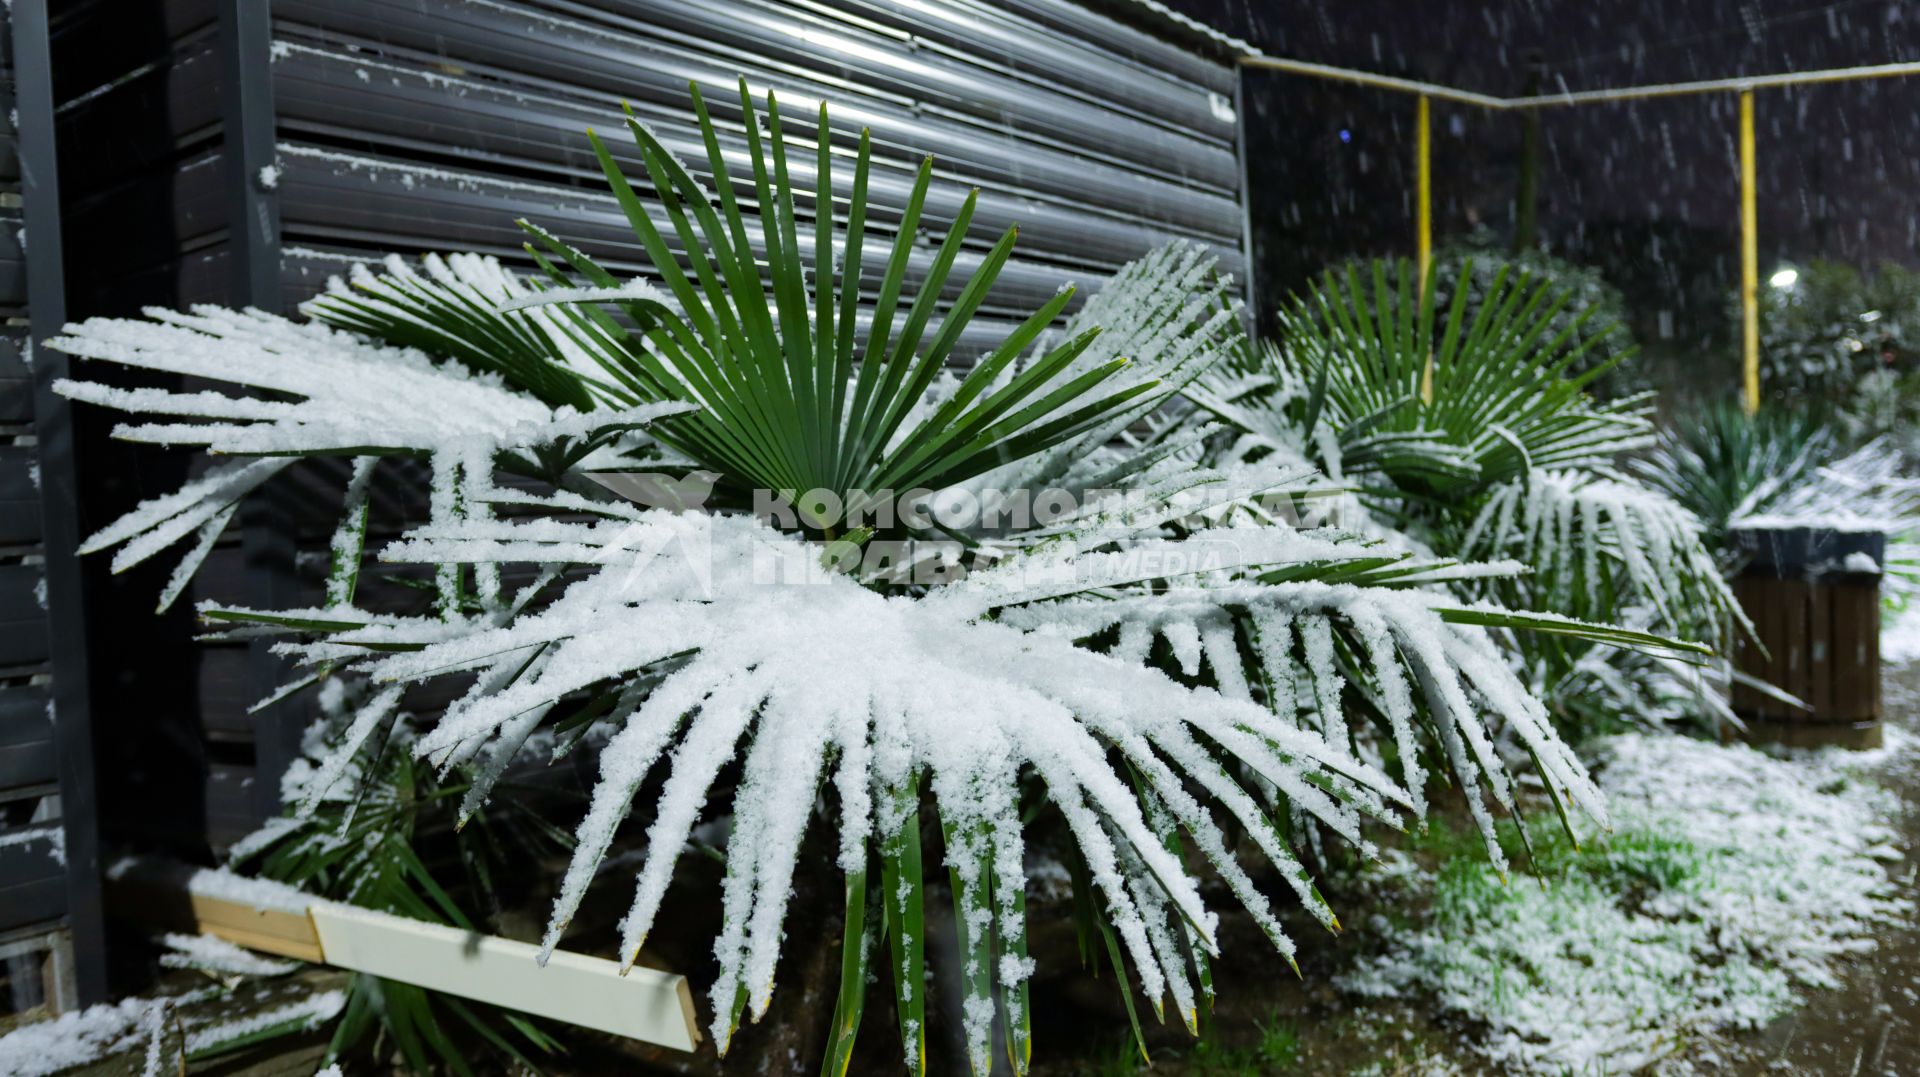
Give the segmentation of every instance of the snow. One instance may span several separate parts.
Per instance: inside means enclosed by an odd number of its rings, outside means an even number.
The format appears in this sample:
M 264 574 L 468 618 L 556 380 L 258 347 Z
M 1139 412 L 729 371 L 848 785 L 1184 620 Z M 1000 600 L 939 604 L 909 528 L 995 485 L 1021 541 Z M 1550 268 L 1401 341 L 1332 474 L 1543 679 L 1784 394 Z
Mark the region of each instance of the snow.
M 243 876 L 218 868 L 194 868 L 185 880 L 189 893 L 225 900 L 248 906 L 260 911 L 280 911 L 304 914 L 317 897 L 286 884 Z M 165 869 L 171 862 L 150 860 L 135 856 L 126 856 L 108 865 L 104 875 L 110 880 L 125 878 L 155 867 Z
M 1770 756 L 1745 746 L 1725 746 L 1664 734 L 1627 734 L 1600 742 L 1600 781 L 1615 812 L 1615 831 L 1553 877 L 1507 883 L 1486 866 L 1458 863 L 1433 885 L 1399 864 L 1404 883 L 1434 890 L 1434 915 L 1410 928 L 1386 928 L 1389 952 L 1341 980 L 1344 988 L 1364 995 L 1431 994 L 1446 1008 L 1487 1026 L 1475 1047 L 1503 1072 L 1633 1072 L 1660 1059 L 1687 1041 L 1718 1030 L 1755 1028 L 1791 1006 L 1801 990 L 1834 986 L 1840 958 L 1872 945 L 1875 927 L 1902 913 L 1912 899 L 1893 885 L 1886 867 L 1895 799 L 1858 775 L 1862 759 L 1837 752 Z M 1893 750 L 1912 749 L 1901 735 Z
M 63 867 L 66 863 L 65 831 L 58 825 L 40 826 L 0 832 L 0 848 L 29 845 L 40 841 L 47 844 L 46 854 Z
M 114 1004 L 105 1004 L 62 1015 L 49 1021 L 24 1025 L 0 1037 L 0 1073 L 15 1077 L 48 1077 L 142 1045 L 144 1024 L 154 1010 L 165 1011 L 165 1001 L 131 997 Z
M 198 969 L 223 973 L 258 976 L 274 976 L 292 972 L 300 967 L 297 962 L 271 960 L 246 950 L 227 940 L 211 935 L 191 935 L 168 932 L 161 940 L 169 949 L 159 957 L 164 967 Z
M 304 913 L 317 898 L 292 886 L 270 880 L 242 876 L 225 870 L 208 868 L 195 871 L 189 882 L 190 893 L 219 898 L 265 911 L 282 911 Z
M 163 445 L 201 445 L 212 453 L 241 455 L 351 452 L 363 456 L 391 453 L 465 454 L 536 445 L 608 429 L 638 428 L 688 406 L 658 403 L 613 412 L 554 409 L 488 375 L 406 349 L 377 345 L 317 323 L 298 323 L 258 311 L 234 312 L 203 305 L 188 315 L 150 308 L 147 321 L 99 318 L 70 326 L 50 343 L 77 357 L 272 391 L 295 399 L 272 400 L 213 391 L 184 393 L 63 379 L 55 389 L 71 399 L 138 413 L 175 416 L 187 421 L 122 424 L 114 436 Z M 118 546 L 112 568 L 122 572 L 191 535 L 198 538 L 161 593 L 162 610 L 178 598 L 233 516 L 240 499 L 290 465 L 292 455 L 223 463 L 171 493 L 150 498 L 81 544 L 82 554 Z M 465 282 L 494 281 L 503 295 L 517 294 L 495 262 L 454 259 L 451 267 L 429 260 L 429 272 Z
M 165 1034 L 171 1026 L 185 1031 L 184 1051 L 193 1052 L 209 1049 L 256 1032 L 289 1024 L 311 1030 L 338 1016 L 347 1000 L 344 991 L 331 990 L 235 1019 L 223 1020 L 196 1009 L 199 1004 L 219 1000 L 221 1013 L 231 1007 L 231 997 L 220 988 L 209 987 L 163 997 L 133 997 L 60 1015 L 50 1020 L 22 1025 L 0 1037 L 0 1073 L 10 1077 L 47 1077 L 99 1062 L 110 1057 L 138 1052 L 143 1064 L 140 1072 L 150 1077 L 169 1072 L 177 1057 L 169 1052 Z M 214 957 L 231 945 L 203 938 L 169 936 L 184 942 L 192 954 Z M 246 969 L 231 968 L 220 970 L 250 975 Z M 239 958 L 253 957 L 234 948 Z
M 1842 564 L 1843 571 L 1850 573 L 1877 575 L 1881 574 L 1881 565 L 1869 554 L 1858 550 L 1847 555 Z
M 663 306 L 670 306 L 674 301 L 651 282 L 643 278 L 634 278 L 617 287 L 604 288 L 597 287 L 547 288 L 509 300 L 501 305 L 502 310 L 516 310 L 555 304 L 642 300 Z
M 315 994 L 309 998 L 237 1019 L 188 1029 L 185 1046 L 189 1053 L 205 1050 L 265 1030 L 287 1025 L 309 1030 L 316 1029 L 340 1013 L 346 1002 L 346 993 L 339 989 Z
M 1920 480 L 1906 475 L 1904 458 L 1891 439 L 1877 439 L 1834 463 L 1813 469 L 1788 490 L 1765 484 L 1751 493 L 1733 514 L 1729 527 L 1759 529 L 1813 528 L 1847 532 L 1900 532 L 1910 529 L 1920 516 Z
M 1128 0 L 1131 4 L 1187 31 L 1202 36 L 1214 44 L 1231 52 L 1236 56 L 1261 56 L 1265 54 L 1258 47 L 1244 40 L 1225 33 L 1214 27 L 1176 10 L 1159 0 Z
M 257 311 L 239 313 L 203 306 L 186 315 L 152 308 L 145 312 L 150 320 L 94 319 L 71 327 L 50 343 L 75 356 L 289 394 L 297 400 L 275 401 L 210 392 L 174 393 L 156 389 L 121 389 L 96 383 L 62 380 L 55 388 L 70 398 L 125 410 L 173 415 L 212 422 L 151 423 L 116 428 L 115 437 L 160 444 L 201 445 L 216 453 L 251 454 L 295 452 L 419 450 L 465 436 L 486 436 L 555 417 L 541 402 L 504 386 L 497 377 L 473 373 L 455 363 L 435 362 L 415 351 L 366 343 L 346 333 L 313 323 L 299 323 Z
M 1882 660 L 1888 664 L 1902 664 L 1920 660 L 1920 603 L 1911 603 L 1882 628 L 1880 646 Z

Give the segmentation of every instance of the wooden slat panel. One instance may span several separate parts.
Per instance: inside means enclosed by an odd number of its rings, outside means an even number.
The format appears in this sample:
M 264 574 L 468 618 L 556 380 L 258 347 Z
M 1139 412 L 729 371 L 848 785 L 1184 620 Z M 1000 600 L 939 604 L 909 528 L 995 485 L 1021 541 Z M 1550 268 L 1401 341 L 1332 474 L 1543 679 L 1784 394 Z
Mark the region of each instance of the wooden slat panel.
M 0 846 L 0 930 L 8 930 L 57 918 L 65 911 L 65 866 L 55 856 L 56 845 L 47 838 L 37 837 Z M 16 834 L 25 830 L 52 830 L 57 836 L 59 823 L 51 823 L 0 830 L 0 834 Z
M 1812 587 L 1807 595 L 1807 619 L 1808 627 L 1807 647 L 1808 665 L 1807 694 L 1803 697 L 1815 715 L 1830 714 L 1833 709 L 1833 605 L 1831 589 L 1824 587 Z
M 1780 623 L 1779 641 L 1776 646 L 1780 677 L 1776 685 L 1792 696 L 1805 700 L 1807 692 L 1808 593 L 1812 585 L 1803 580 L 1781 580 L 1774 583 Z
M 0 422 L 23 423 L 29 420 L 32 414 L 32 385 L 28 369 L 21 357 L 18 338 L 0 332 Z

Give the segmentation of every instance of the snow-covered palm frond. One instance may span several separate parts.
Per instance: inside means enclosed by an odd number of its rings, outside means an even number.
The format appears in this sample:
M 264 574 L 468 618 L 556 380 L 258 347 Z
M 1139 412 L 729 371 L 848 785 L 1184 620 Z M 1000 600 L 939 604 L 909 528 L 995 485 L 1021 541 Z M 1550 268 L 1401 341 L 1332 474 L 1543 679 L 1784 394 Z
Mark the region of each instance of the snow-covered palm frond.
M 1723 547 L 1727 527 L 1735 517 L 1765 512 L 1785 494 L 1813 481 L 1815 471 L 1839 451 L 1832 434 L 1815 415 L 1771 408 L 1750 416 L 1730 401 L 1702 408 L 1663 429 L 1656 445 L 1643 457 L 1628 464 L 1635 476 L 1693 512 L 1702 521 L 1714 549 Z
M 1539 471 L 1493 488 L 1453 547 L 1466 559 L 1512 559 L 1531 567 L 1530 576 L 1493 584 L 1490 591 L 1527 608 L 1557 610 L 1585 619 L 1614 620 L 1630 605 L 1645 604 L 1654 615 L 1654 622 L 1672 633 L 1715 638 L 1727 623 L 1746 621 L 1702 537 L 1702 524 L 1692 513 L 1663 494 L 1617 475 L 1570 471 Z
M 479 675 L 478 687 L 419 737 L 417 752 L 442 763 L 475 757 L 498 741 L 513 754 L 538 716 L 579 693 L 611 696 L 613 737 L 601 755 L 601 776 L 549 926 L 547 946 L 557 943 L 649 772 L 667 766 L 621 947 L 629 962 L 651 927 L 675 863 L 723 765 L 741 755 L 744 773 L 733 803 L 712 1031 L 724 1047 L 744 1006 L 757 1016 L 767 1008 L 799 843 L 824 787 L 839 802 L 840 868 L 856 876 L 918 826 L 912 790 L 925 785 L 936 804 L 971 929 L 1006 955 L 982 982 L 1015 999 L 1025 978 L 1020 776 L 1037 775 L 1093 871 L 1110 917 L 1152 998 L 1169 995 L 1190 1020 L 1196 1005 L 1186 969 L 1188 937 L 1211 954 L 1215 921 L 1187 870 L 1168 851 L 1112 759 L 1124 759 L 1285 953 L 1293 948 L 1194 789 L 1246 828 L 1299 894 L 1329 924 L 1333 917 L 1267 816 L 1266 788 L 1362 845 L 1361 818 L 1392 818 L 1408 797 L 1385 773 L 1245 697 L 1185 688 L 1154 670 L 978 616 L 983 606 L 1051 591 L 978 587 L 923 599 L 879 594 L 820 568 L 818 548 L 741 518 L 686 518 L 651 512 L 595 523 L 472 523 L 423 530 L 382 552 L 387 560 L 581 563 L 601 566 L 545 609 L 506 627 L 394 621 L 350 629 L 292 648 L 309 661 L 344 664 L 384 685 L 461 672 Z M 1249 529 L 1229 556 L 1246 568 L 1359 555 L 1325 541 Z M 969 1050 L 984 1073 L 994 1008 L 991 993 L 972 992 L 965 1005 Z M 1127 583 L 1132 577 L 1097 555 L 1079 568 L 1087 584 Z M 700 542 L 705 563 L 654 557 L 667 543 Z M 918 985 L 918 961 L 894 974 Z M 1008 1022 L 1024 1029 L 1027 1014 L 1015 1008 Z
M 1920 515 L 1920 481 L 1908 476 L 1901 451 L 1887 438 L 1872 440 L 1844 456 L 1831 430 L 1813 416 L 1770 408 L 1751 416 L 1729 402 L 1705 408 L 1666 429 L 1652 452 L 1631 464 L 1634 474 L 1699 515 L 1715 547 L 1722 548 L 1728 527 L 1804 526 L 1876 529 L 1898 534 L 1911 530 Z
M 1768 521 L 1804 521 L 1828 527 L 1883 530 L 1895 534 L 1911 530 L 1920 516 L 1920 481 L 1907 474 L 1904 456 L 1887 438 L 1872 441 L 1839 460 L 1815 466 L 1800 482 L 1781 486 L 1772 498 L 1747 498 L 1730 522 L 1730 526 L 1765 526 Z
M 1552 709 L 1569 727 L 1593 730 L 1615 728 L 1622 724 L 1654 730 L 1688 727 L 1710 732 L 1741 727 L 1730 701 L 1731 684 L 1736 676 L 1727 663 L 1703 663 L 1678 656 L 1646 651 L 1611 651 L 1590 649 L 1566 659 L 1535 657 L 1524 669 L 1534 694 L 1551 702 Z M 1755 681 L 1753 686 L 1765 691 L 1776 691 Z
M 226 383 L 241 392 L 125 388 L 84 380 L 62 380 L 55 389 L 70 398 L 165 420 L 117 425 L 114 437 L 166 446 L 194 446 L 234 459 L 216 466 L 174 492 L 149 499 L 84 542 L 82 553 L 118 547 L 112 569 L 121 572 L 194 535 L 194 542 L 163 592 L 159 605 L 164 610 L 177 598 L 237 511 L 240 500 L 301 457 L 348 456 L 362 460 L 350 489 L 343 535 L 363 531 L 367 466 L 382 456 L 427 456 L 433 464 L 448 512 L 461 467 L 490 474 L 496 456 L 546 457 L 556 467 L 579 463 L 630 431 L 686 409 L 686 405 L 652 404 L 582 413 L 565 404 L 556 408 L 457 362 L 437 361 L 416 350 L 378 345 L 343 332 L 266 314 L 199 306 L 191 315 L 150 309 L 149 320 L 93 319 L 70 327 L 48 343 L 78 357 L 158 373 Z
M 578 334 L 563 313 L 534 304 L 556 295 L 490 257 L 472 254 L 425 255 L 418 271 L 396 255 L 387 257 L 380 274 L 360 264 L 351 268 L 347 280 L 333 277 L 324 292 L 300 305 L 302 315 L 371 338 L 456 360 L 474 371 L 486 371 L 556 407 L 567 404 L 584 411 L 601 402 L 630 406 L 640 399 L 620 388 L 615 364 L 600 341 Z M 644 281 L 632 281 L 624 293 L 636 298 L 664 299 Z
M 1584 390 L 1627 355 L 1626 349 L 1591 359 L 1610 337 L 1563 287 L 1505 268 L 1481 276 L 1483 287 L 1455 290 L 1445 312 L 1433 301 L 1431 282 L 1418 295 L 1411 265 L 1373 264 L 1369 283 L 1355 266 L 1324 278 L 1283 314 L 1283 340 L 1258 353 L 1255 365 L 1224 368 L 1189 392 L 1215 419 L 1238 429 L 1239 438 L 1209 459 L 1310 460 L 1353 489 L 1384 525 L 1399 527 L 1416 541 L 1474 560 L 1515 560 L 1529 567 L 1525 574 L 1463 582 L 1461 590 L 1520 609 L 1557 610 L 1583 620 L 1616 622 L 1649 610 L 1645 623 L 1700 638 L 1719 638 L 1743 620 L 1718 572 L 1699 523 L 1682 507 L 1613 470 L 1619 455 L 1646 446 L 1652 432 L 1642 398 L 1596 403 Z M 1532 662 L 1547 656 L 1560 673 L 1591 652 L 1555 637 L 1530 634 L 1515 639 Z
M 1490 856 L 1505 864 L 1481 790 L 1511 814 L 1514 806 L 1514 781 L 1493 745 L 1504 730 L 1530 752 L 1556 801 L 1604 820 L 1604 808 L 1573 751 L 1556 734 L 1542 705 L 1513 674 L 1500 650 L 1479 626 L 1448 620 L 1465 612 L 1442 593 L 1306 581 L 1283 583 L 1243 582 L 1187 589 L 1163 596 L 1144 594 L 1079 598 L 1007 611 L 1002 620 L 1041 632 L 1084 640 L 1118 629 L 1112 655 L 1135 662 L 1146 662 L 1156 639 L 1163 639 L 1176 666 L 1189 679 L 1208 679 L 1228 698 L 1260 701 L 1285 722 L 1315 731 L 1335 745 L 1387 745 L 1399 761 L 1399 780 L 1418 814 L 1425 814 L 1427 774 L 1420 759 L 1434 748 L 1483 828 Z M 1350 727 L 1357 717 L 1378 718 L 1377 741 Z M 1432 745 L 1417 727 L 1423 715 L 1432 722 Z
M 1067 376 L 1083 375 L 1115 361 L 1127 362 L 1135 375 L 1155 378 L 1160 391 L 1112 415 L 1071 441 L 1007 469 L 1016 484 L 1050 484 L 1070 490 L 1110 486 L 1192 445 L 1191 432 L 1152 412 L 1167 406 L 1177 412 L 1191 409 L 1187 401 L 1169 398 L 1249 348 L 1242 304 L 1234 295 L 1232 278 L 1218 271 L 1218 256 L 1191 241 L 1172 241 L 1122 266 L 1068 319 L 1063 336 L 1071 340 L 1091 331 L 1099 333 L 1068 369 Z
M 166 445 L 202 446 L 215 453 L 258 455 L 358 455 L 424 452 L 467 436 L 496 437 L 505 431 L 550 423 L 557 414 L 551 407 L 488 376 L 402 348 L 378 346 L 343 332 L 262 313 L 197 307 L 191 315 L 150 309 L 147 320 L 94 319 L 72 326 L 49 344 L 73 355 L 161 373 L 197 377 L 293 397 L 277 399 L 212 392 L 178 393 L 155 389 L 123 389 L 93 382 L 66 380 L 57 388 L 70 398 L 142 414 L 177 416 L 179 420 L 117 427 L 114 437 Z

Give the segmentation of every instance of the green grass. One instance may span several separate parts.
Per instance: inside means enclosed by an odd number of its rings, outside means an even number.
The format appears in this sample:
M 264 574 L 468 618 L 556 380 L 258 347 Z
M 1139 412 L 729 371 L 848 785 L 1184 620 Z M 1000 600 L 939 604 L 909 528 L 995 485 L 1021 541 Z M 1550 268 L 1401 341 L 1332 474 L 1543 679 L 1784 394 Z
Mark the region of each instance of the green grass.
M 1257 1037 L 1251 1044 L 1229 1048 L 1216 1037 L 1219 1027 L 1216 1023 L 1184 1056 L 1196 1072 L 1221 1077 L 1250 1077 L 1293 1068 L 1300 1058 L 1300 1037 L 1296 1029 L 1275 1015 L 1255 1023 Z
M 1578 847 L 1553 815 L 1538 815 L 1527 820 L 1523 842 L 1520 827 L 1509 819 L 1498 823 L 1500 842 L 1517 868 L 1550 883 L 1558 880 L 1587 881 L 1617 895 L 1676 889 L 1711 869 L 1710 858 L 1686 839 L 1645 826 L 1630 826 L 1609 834 L 1597 834 Z M 1435 818 L 1424 832 L 1408 835 L 1408 850 L 1430 860 L 1440 869 L 1436 900 L 1444 902 L 1447 889 L 1480 884 L 1492 877 L 1486 874 L 1487 854 L 1478 833 Z
M 1255 1037 L 1250 1041 L 1230 1045 L 1220 1034 L 1228 1029 L 1218 1022 L 1209 1022 L 1200 1038 L 1184 1049 L 1163 1048 L 1155 1051 L 1155 1070 L 1215 1077 L 1251 1077 L 1296 1069 L 1300 1060 L 1302 1044 L 1299 1031 L 1275 1010 L 1266 1019 L 1253 1022 Z M 1110 1048 L 1097 1052 L 1078 1069 L 1079 1077 L 1115 1077 L 1152 1072 L 1142 1059 L 1131 1035 L 1122 1035 Z M 1244 1031 L 1245 1025 L 1235 1021 L 1231 1027 L 1234 1032 Z

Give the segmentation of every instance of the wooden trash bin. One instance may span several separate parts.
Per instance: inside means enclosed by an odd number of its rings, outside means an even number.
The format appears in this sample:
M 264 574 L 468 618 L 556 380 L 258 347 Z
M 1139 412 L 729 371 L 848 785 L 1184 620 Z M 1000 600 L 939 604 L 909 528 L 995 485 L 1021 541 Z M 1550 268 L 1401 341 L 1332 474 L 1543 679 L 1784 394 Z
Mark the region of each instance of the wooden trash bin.
M 1741 635 L 1733 647 L 1736 670 L 1803 701 L 1803 708 L 1736 681 L 1732 703 L 1753 738 L 1792 745 L 1869 748 L 1881 745 L 1880 582 L 1886 547 L 1885 533 L 1810 527 L 1747 527 L 1733 529 L 1728 537 L 1745 562 L 1734 582 L 1735 595 L 1754 626 L 1755 640 Z

